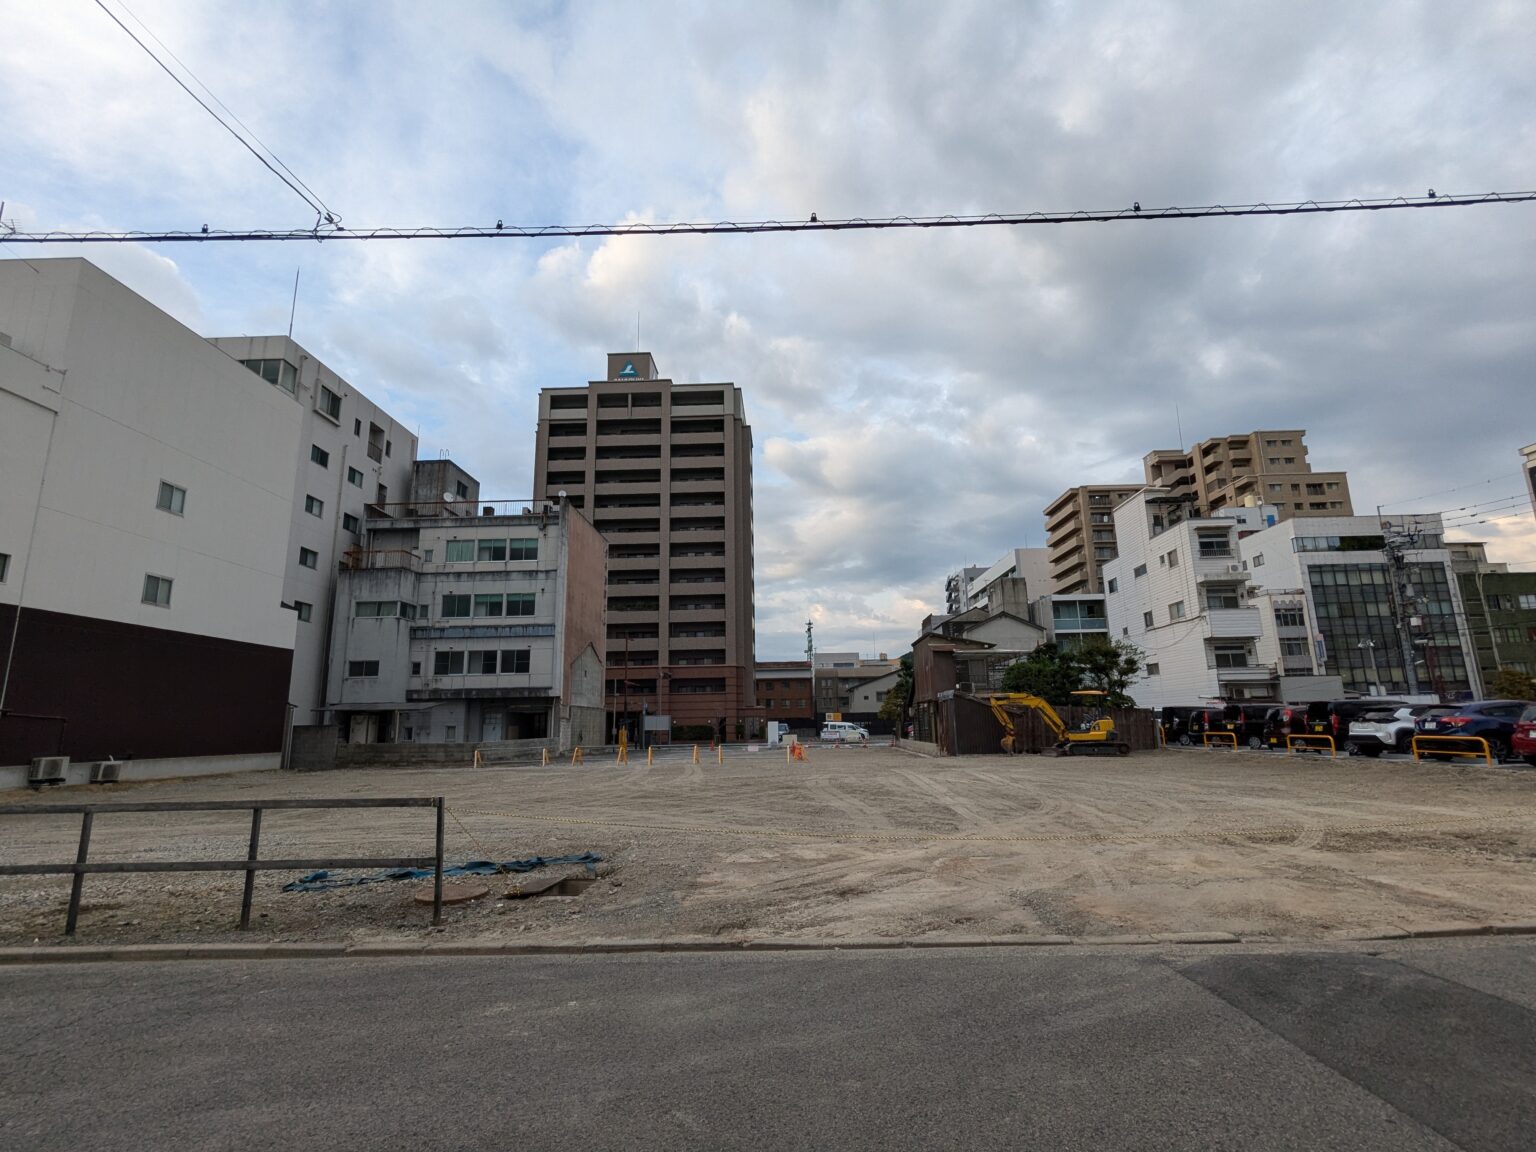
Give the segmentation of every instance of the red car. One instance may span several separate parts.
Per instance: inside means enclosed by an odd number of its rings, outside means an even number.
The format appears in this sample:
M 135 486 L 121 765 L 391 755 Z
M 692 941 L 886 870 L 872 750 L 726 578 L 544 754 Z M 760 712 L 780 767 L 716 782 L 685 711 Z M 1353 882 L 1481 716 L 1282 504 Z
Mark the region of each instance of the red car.
M 1527 706 L 1516 721 L 1511 746 L 1514 755 L 1522 757 L 1528 765 L 1536 766 L 1536 703 Z

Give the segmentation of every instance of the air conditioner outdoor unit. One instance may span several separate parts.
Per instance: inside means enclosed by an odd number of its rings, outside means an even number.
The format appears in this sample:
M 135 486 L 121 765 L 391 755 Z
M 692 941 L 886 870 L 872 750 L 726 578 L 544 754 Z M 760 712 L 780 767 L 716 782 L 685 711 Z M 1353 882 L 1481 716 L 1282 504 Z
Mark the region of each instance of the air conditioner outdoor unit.
M 956 691 L 967 693 L 974 693 L 974 683 L 970 681 L 959 681 L 956 686 Z
M 32 760 L 28 776 L 28 785 L 36 791 L 46 784 L 55 785 L 64 783 L 70 758 L 66 756 L 38 757 Z
M 1231 573 L 1239 573 L 1243 570 L 1241 564 L 1230 564 L 1227 570 Z
M 120 782 L 121 762 L 108 760 L 91 764 L 89 783 L 115 783 Z

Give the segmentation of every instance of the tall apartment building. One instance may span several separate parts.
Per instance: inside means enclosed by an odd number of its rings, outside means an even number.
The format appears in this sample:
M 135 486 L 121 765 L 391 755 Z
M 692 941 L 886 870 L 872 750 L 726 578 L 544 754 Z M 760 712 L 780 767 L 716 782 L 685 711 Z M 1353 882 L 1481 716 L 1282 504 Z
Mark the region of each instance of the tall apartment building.
M 1039 590 L 1062 594 L 1101 593 L 1103 589 L 1102 567 L 1117 555 L 1114 509 L 1140 489 L 1139 485 L 1091 485 L 1068 489 L 1045 508 L 1047 540 L 1052 588 Z
M 1353 516 L 1346 472 L 1313 472 L 1304 440 L 1305 429 L 1259 431 L 1208 439 L 1195 444 L 1190 450 L 1155 450 L 1143 458 L 1147 485 L 1166 489 L 1175 496 L 1189 496 L 1201 511 L 1212 512 L 1249 503 L 1275 506 L 1282 521 L 1295 516 Z
M 609 354 L 606 378 L 578 387 L 541 390 L 535 468 L 535 498 L 562 498 L 584 510 L 608 543 L 606 660 L 610 693 L 626 697 L 630 713 L 642 713 L 653 727 L 662 716 L 677 724 L 726 723 L 728 736 L 755 710 L 754 610 L 751 434 L 740 389 L 728 383 L 679 384 L 660 376 L 650 353 Z
M 293 451 L 303 422 L 299 406 L 142 297 L 83 259 L 0 260 L 0 765 L 22 764 L 37 756 L 63 754 L 78 759 L 242 756 L 246 765 L 276 767 L 282 745 L 296 618 L 289 606 L 290 532 L 296 485 Z
M 361 542 L 366 508 L 404 500 L 411 485 L 417 437 L 299 344 L 285 336 L 214 338 L 208 342 L 264 380 L 299 410 L 300 428 L 284 445 L 268 444 L 270 452 L 286 452 L 295 477 L 282 600 L 294 609 L 298 619 L 288 700 L 294 707 L 295 725 L 325 722 L 325 682 L 336 575 L 343 552 Z
M 1533 508 L 1533 514 L 1536 514 L 1536 444 L 1532 444 L 1521 449 L 1522 461 L 1522 469 L 1524 473 Z

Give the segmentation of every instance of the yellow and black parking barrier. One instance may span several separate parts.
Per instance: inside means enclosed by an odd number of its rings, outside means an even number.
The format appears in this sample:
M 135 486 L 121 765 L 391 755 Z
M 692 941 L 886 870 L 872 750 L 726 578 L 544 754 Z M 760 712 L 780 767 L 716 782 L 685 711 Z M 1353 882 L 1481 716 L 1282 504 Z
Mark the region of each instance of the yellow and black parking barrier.
M 1287 754 L 1310 751 L 1320 753 L 1326 749 L 1330 757 L 1337 757 L 1337 748 L 1335 738 L 1329 734 L 1312 733 L 1308 734 L 1288 734 L 1285 739 Z
M 1490 746 L 1487 740 L 1478 736 L 1416 735 L 1412 738 L 1412 750 L 1415 761 L 1421 760 L 1424 755 L 1481 758 L 1491 767 L 1494 763 Z M 1471 744 L 1479 746 L 1477 749 L 1433 747 L 1426 753 L 1421 747 L 1421 742 L 1436 745 L 1447 743 L 1466 745 Z
M 1228 747 L 1236 751 L 1237 745 L 1237 737 L 1235 733 L 1228 731 L 1209 731 L 1204 733 L 1202 743 L 1207 748 L 1215 746 Z

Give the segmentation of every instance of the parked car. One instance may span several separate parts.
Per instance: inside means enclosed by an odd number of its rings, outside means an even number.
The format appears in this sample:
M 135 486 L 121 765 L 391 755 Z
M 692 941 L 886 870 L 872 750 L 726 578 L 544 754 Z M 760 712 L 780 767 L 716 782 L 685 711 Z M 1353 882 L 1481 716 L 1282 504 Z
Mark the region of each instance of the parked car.
M 1218 730 L 1230 732 L 1235 736 L 1238 746 L 1246 746 L 1253 749 L 1261 749 L 1266 745 L 1267 715 L 1270 709 L 1262 705 L 1246 705 L 1228 704 L 1216 724 Z
M 1430 710 L 1430 706 L 1404 706 L 1393 709 L 1372 710 L 1361 714 L 1350 722 L 1344 747 L 1348 752 L 1377 757 L 1387 750 L 1402 753 L 1410 752 L 1417 718 Z
M 820 739 L 824 742 L 842 743 L 851 742 L 867 742 L 869 738 L 869 732 L 864 728 L 849 722 L 837 721 L 828 721 L 823 726 L 820 733 Z
M 1269 747 L 1284 747 L 1287 735 L 1300 735 L 1308 733 L 1306 705 L 1283 705 L 1268 707 L 1263 716 L 1262 742 Z
M 1408 706 L 1406 701 L 1373 697 L 1311 702 L 1307 707 L 1306 729 L 1309 733 L 1333 736 L 1336 748 L 1342 749 L 1348 740 L 1350 722 L 1365 712 L 1391 710 Z
M 1529 706 L 1527 701 L 1494 700 L 1436 707 L 1429 710 L 1415 722 L 1417 735 L 1480 737 L 1487 741 L 1490 754 L 1496 762 L 1506 759 L 1511 752 L 1517 723 Z M 1421 745 L 1424 754 L 1439 760 L 1451 759 L 1448 755 L 1438 755 Z M 1469 751 L 1475 746 L 1451 746 L 1458 751 Z
M 1165 706 L 1157 711 L 1157 720 L 1163 726 L 1165 743 L 1185 745 L 1197 744 L 1201 742 L 1204 734 L 1221 715 L 1223 709 L 1205 705 L 1192 706 Z
M 1536 704 L 1529 704 L 1516 721 L 1511 747 L 1514 754 L 1523 758 L 1528 765 L 1536 766 Z

